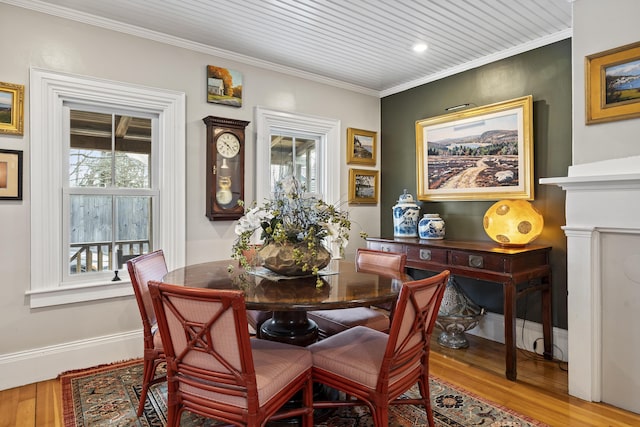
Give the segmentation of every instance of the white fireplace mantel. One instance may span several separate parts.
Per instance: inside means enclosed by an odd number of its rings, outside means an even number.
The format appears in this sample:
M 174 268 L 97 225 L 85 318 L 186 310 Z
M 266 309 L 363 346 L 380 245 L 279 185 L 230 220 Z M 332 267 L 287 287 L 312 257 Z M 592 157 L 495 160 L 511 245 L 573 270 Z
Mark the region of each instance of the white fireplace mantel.
M 638 343 L 629 345 L 629 335 L 635 328 L 620 328 L 618 323 L 633 319 L 639 307 L 629 306 L 626 301 L 635 298 L 640 292 L 640 267 L 636 267 L 640 256 L 640 156 L 573 166 L 569 168 L 569 177 L 541 178 L 539 183 L 561 186 L 566 192 L 566 224 L 563 228 L 567 237 L 568 337 L 569 394 L 590 401 L 602 401 L 639 413 L 640 406 L 626 396 L 640 396 L 640 373 L 634 374 L 631 368 L 640 357 L 640 340 L 630 340 Z M 623 344 L 614 350 L 609 347 L 611 342 Z M 619 295 L 627 295 L 627 300 L 618 302 Z M 624 364 L 631 361 L 625 370 Z M 612 351 L 619 352 L 612 357 Z

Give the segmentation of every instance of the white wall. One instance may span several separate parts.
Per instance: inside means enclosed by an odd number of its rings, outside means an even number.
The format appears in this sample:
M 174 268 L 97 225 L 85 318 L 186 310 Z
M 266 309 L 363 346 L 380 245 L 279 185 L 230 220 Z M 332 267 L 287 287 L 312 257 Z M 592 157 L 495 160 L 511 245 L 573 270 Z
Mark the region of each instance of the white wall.
M 29 71 L 30 66 L 186 92 L 187 116 L 186 130 L 187 152 L 186 264 L 229 258 L 234 222 L 209 222 L 205 216 L 205 128 L 202 118 L 211 115 L 253 121 L 247 128 L 246 167 L 246 200 L 252 199 L 254 190 L 253 175 L 255 156 L 254 106 L 259 106 L 339 119 L 342 127 L 342 146 L 346 147 L 346 128 L 351 127 L 380 131 L 379 98 L 219 58 L 204 53 L 172 46 L 0 3 L 0 53 L 0 81 L 25 84 L 25 136 L 0 135 L 0 148 L 24 150 L 24 201 L 0 203 L 0 379 L 0 389 L 57 376 L 59 372 L 141 355 L 142 343 L 137 334 L 141 327 L 138 310 L 133 297 L 31 310 L 25 292 L 29 287 L 30 192 Z M 206 103 L 206 65 L 218 65 L 243 72 L 243 107 L 235 108 Z M 352 219 L 371 235 L 379 235 L 380 213 L 376 207 L 351 207 Z M 347 197 L 348 171 L 345 147 L 341 153 L 341 192 Z M 346 256 L 364 245 L 355 226 Z
M 626 157 L 640 154 L 640 118 L 596 124 L 585 125 L 585 75 L 584 62 L 586 56 L 636 42 L 640 40 L 640 32 L 637 20 L 640 15 L 640 2 L 636 0 L 575 0 L 573 7 L 573 38 L 572 42 L 573 80 L 573 165 L 602 160 Z

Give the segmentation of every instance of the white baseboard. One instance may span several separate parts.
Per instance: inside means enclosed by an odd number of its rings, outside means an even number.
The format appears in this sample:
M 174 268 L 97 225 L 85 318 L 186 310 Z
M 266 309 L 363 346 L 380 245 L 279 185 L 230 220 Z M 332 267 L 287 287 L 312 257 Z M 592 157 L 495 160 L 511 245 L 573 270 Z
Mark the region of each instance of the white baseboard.
M 45 347 L 10 354 L 0 355 L 0 390 L 8 389 L 45 380 L 53 379 L 63 372 L 142 357 L 143 353 L 143 338 L 142 329 L 123 333 Z
M 534 342 L 538 339 L 535 352 L 539 354 L 544 352 L 542 324 L 523 320 L 517 317 L 516 322 L 516 347 L 533 352 Z M 478 326 L 465 333 L 488 339 L 497 342 L 504 343 L 504 328 L 503 315 L 489 312 L 480 320 Z M 553 327 L 553 336 L 554 358 L 566 362 L 568 359 L 568 335 L 567 330 Z M 434 333 L 438 333 L 437 329 Z
M 128 332 L 29 350 L 10 354 L 0 355 L 0 390 L 6 389 L 55 378 L 62 372 L 143 357 L 142 330 Z M 465 333 L 504 343 L 503 315 L 488 312 L 481 320 L 478 326 Z M 517 348 L 533 351 L 533 342 L 542 337 L 542 324 L 517 319 Z M 567 361 L 568 347 L 567 331 L 563 329 L 553 328 L 554 356 L 557 360 Z M 539 339 L 535 352 L 541 354 L 543 350 L 543 341 Z

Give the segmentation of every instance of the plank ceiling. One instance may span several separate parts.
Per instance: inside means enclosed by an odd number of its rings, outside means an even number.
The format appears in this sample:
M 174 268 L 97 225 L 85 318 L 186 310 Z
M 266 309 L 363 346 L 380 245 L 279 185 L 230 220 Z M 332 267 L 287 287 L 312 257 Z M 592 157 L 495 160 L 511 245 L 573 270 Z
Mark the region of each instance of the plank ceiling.
M 384 96 L 509 56 L 571 37 L 571 0 L 107 0 L 0 0 L 7 3 L 213 54 L 220 57 L 321 81 L 360 92 Z M 413 53 L 412 46 L 418 42 L 425 42 L 430 47 L 421 54 Z

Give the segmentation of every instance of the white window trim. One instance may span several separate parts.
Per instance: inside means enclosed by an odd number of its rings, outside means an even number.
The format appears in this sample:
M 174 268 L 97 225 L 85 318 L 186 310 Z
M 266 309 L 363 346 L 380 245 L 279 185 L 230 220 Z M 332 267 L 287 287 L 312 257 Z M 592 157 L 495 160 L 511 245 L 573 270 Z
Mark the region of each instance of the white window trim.
M 268 109 L 263 107 L 255 107 L 256 123 L 256 200 L 259 204 L 270 198 L 270 136 L 272 129 L 284 129 L 305 134 L 314 134 L 320 136 L 321 146 L 324 157 L 324 162 L 318 163 L 321 169 L 319 172 L 325 185 L 321 190 L 325 201 L 339 206 L 341 201 L 340 182 L 340 129 L 341 125 L 340 120 Z
M 126 280 L 115 282 L 97 282 L 61 287 L 62 273 L 61 257 L 62 253 L 62 169 L 63 109 L 64 102 L 87 103 L 150 112 L 158 115 L 159 129 L 159 186 L 161 195 L 158 239 L 155 246 L 164 249 L 169 270 L 183 266 L 185 262 L 185 172 L 185 93 L 34 68 L 30 69 L 30 128 L 31 142 L 30 151 L 31 189 L 30 193 L 31 211 L 31 287 L 26 293 L 30 298 L 30 306 L 34 308 L 129 295 L 133 293 L 130 282 Z

